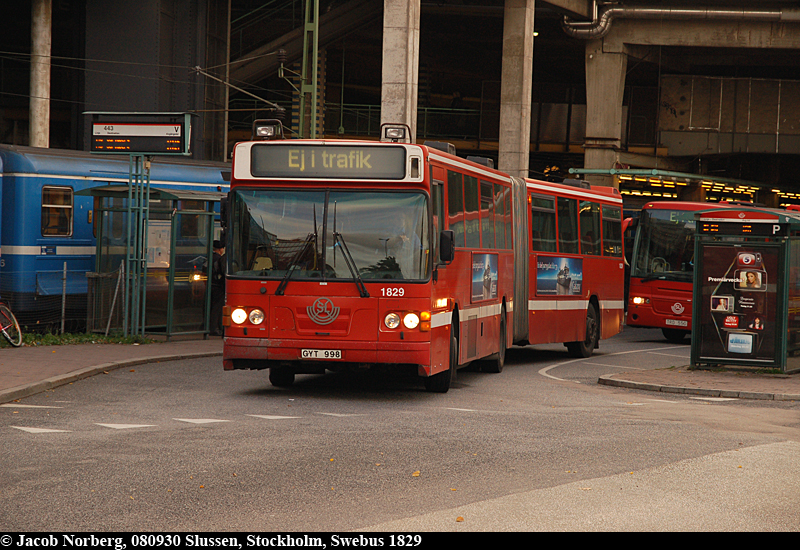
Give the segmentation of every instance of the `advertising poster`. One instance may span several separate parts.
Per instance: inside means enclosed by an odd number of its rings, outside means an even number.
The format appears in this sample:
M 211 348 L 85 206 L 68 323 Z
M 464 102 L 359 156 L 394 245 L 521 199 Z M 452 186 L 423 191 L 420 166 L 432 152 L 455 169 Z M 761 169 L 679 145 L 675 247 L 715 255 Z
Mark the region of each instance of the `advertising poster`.
M 537 295 L 582 295 L 582 258 L 546 257 L 539 256 L 537 263 Z
M 498 258 L 497 254 L 475 253 L 472 257 L 472 302 L 497 298 L 498 262 Z
M 702 258 L 703 272 L 701 278 L 702 287 L 701 314 L 700 355 L 704 358 L 734 359 L 773 362 L 775 358 L 775 351 L 778 263 L 779 248 L 760 247 L 756 250 L 729 246 L 703 246 Z

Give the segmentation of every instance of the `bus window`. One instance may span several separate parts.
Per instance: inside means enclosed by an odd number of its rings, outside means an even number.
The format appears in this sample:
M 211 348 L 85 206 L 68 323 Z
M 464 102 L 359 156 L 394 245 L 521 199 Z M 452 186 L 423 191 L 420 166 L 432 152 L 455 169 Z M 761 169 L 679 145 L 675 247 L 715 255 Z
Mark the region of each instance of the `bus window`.
M 555 220 L 556 220 L 554 200 L 552 197 L 547 197 L 535 195 L 531 195 L 531 207 L 532 215 L 531 228 L 532 232 L 531 236 L 532 248 L 533 251 L 547 252 L 556 252 L 556 239 Z
M 42 236 L 71 236 L 73 224 L 73 190 L 69 187 L 52 187 L 46 186 L 42 188 L 41 217 L 41 232 Z
M 558 230 L 559 252 L 566 253 L 578 253 L 578 221 L 577 200 L 560 197 L 557 199 L 558 217 Z
M 588 201 L 581 201 L 580 208 L 581 253 L 587 255 L 600 255 L 600 208 L 599 204 Z
M 433 226 L 432 230 L 434 238 L 433 243 L 434 250 L 433 251 L 434 261 L 437 265 L 440 259 L 439 252 L 439 234 L 443 227 L 444 210 L 443 195 L 443 182 L 434 180 L 431 189 L 431 193 L 433 220 Z
M 622 242 L 621 209 L 617 207 L 607 206 L 602 206 L 602 213 L 603 235 L 603 256 L 610 256 L 621 257 L 623 249 Z
M 507 187 L 504 187 L 503 194 L 504 194 L 505 210 L 505 240 L 506 244 L 505 248 L 509 250 L 513 249 L 513 236 L 512 217 L 511 194 L 511 188 Z
M 494 185 L 494 201 L 495 209 L 494 213 L 495 224 L 496 244 L 497 248 L 506 248 L 505 227 L 505 208 L 504 187 L 496 183 Z
M 479 220 L 480 198 L 478 186 L 478 179 L 473 176 L 468 176 L 464 175 L 464 182 L 465 212 L 465 222 L 466 246 L 469 248 L 480 248 L 480 224 Z
M 454 232 L 454 242 L 456 247 L 464 247 L 465 240 L 464 219 L 463 182 L 462 174 L 450 171 L 448 171 L 448 228 Z
M 493 187 L 491 182 L 480 181 L 480 193 L 481 230 L 482 248 L 495 248 L 495 232 L 494 215 L 493 192 Z

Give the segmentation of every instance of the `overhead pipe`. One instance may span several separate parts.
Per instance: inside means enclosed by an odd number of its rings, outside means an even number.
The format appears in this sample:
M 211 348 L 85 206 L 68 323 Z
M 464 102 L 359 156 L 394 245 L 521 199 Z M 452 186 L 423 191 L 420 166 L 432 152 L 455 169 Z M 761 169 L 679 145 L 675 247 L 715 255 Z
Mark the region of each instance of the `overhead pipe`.
M 593 1 L 592 11 L 593 15 L 592 21 L 575 21 L 565 16 L 562 21 L 562 28 L 566 34 L 574 38 L 585 39 L 596 39 L 604 37 L 610 30 L 613 20 L 617 18 L 644 19 L 654 20 L 659 19 L 684 20 L 699 19 L 725 21 L 800 22 L 800 8 L 783 8 L 771 10 L 725 9 L 697 8 L 658 8 L 624 7 L 617 5 L 606 5 L 599 7 L 597 1 Z

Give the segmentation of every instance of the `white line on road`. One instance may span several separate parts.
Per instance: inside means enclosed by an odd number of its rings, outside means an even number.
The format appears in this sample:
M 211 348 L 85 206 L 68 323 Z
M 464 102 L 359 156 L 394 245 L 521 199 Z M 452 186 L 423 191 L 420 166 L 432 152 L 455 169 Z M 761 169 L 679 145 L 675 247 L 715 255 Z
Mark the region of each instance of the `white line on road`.
M 556 377 L 548 374 L 548 371 L 557 367 L 565 366 L 573 363 L 586 361 L 586 358 L 579 358 L 564 362 L 552 365 L 539 370 L 538 373 L 541 375 L 554 380 L 568 382 L 581 383 L 576 380 L 569 380 Z M 666 349 L 677 349 L 678 345 L 673 348 L 666 348 L 662 347 L 658 348 L 653 348 L 612 353 L 603 357 L 610 357 L 634 353 L 638 353 L 653 352 Z
M 53 406 L 49 406 L 29 405 L 8 403 L 0 405 L 0 407 L 13 408 L 35 408 L 46 409 L 63 408 L 61 407 Z
M 173 420 L 190 423 L 197 424 L 219 423 L 222 422 L 230 422 L 230 420 L 212 419 L 193 419 L 177 418 L 173 418 Z
M 23 431 L 30 433 L 67 433 L 71 431 L 69 430 L 48 429 L 42 428 L 22 427 L 16 426 L 10 426 L 10 427 Z
M 114 424 L 94 423 L 97 425 L 113 429 L 119 429 L 117 430 L 126 429 L 130 429 L 152 427 L 157 427 L 154 425 L 149 425 L 127 424 Z

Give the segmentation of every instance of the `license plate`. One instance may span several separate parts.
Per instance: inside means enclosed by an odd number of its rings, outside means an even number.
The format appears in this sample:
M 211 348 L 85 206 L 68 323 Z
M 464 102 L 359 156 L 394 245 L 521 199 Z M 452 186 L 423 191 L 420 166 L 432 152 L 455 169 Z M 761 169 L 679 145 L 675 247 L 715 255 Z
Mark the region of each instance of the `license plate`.
M 333 350 L 311 349 L 301 349 L 301 359 L 342 359 L 342 354 L 341 350 Z
M 684 320 L 666 319 L 665 324 L 671 326 L 688 327 L 688 321 Z

